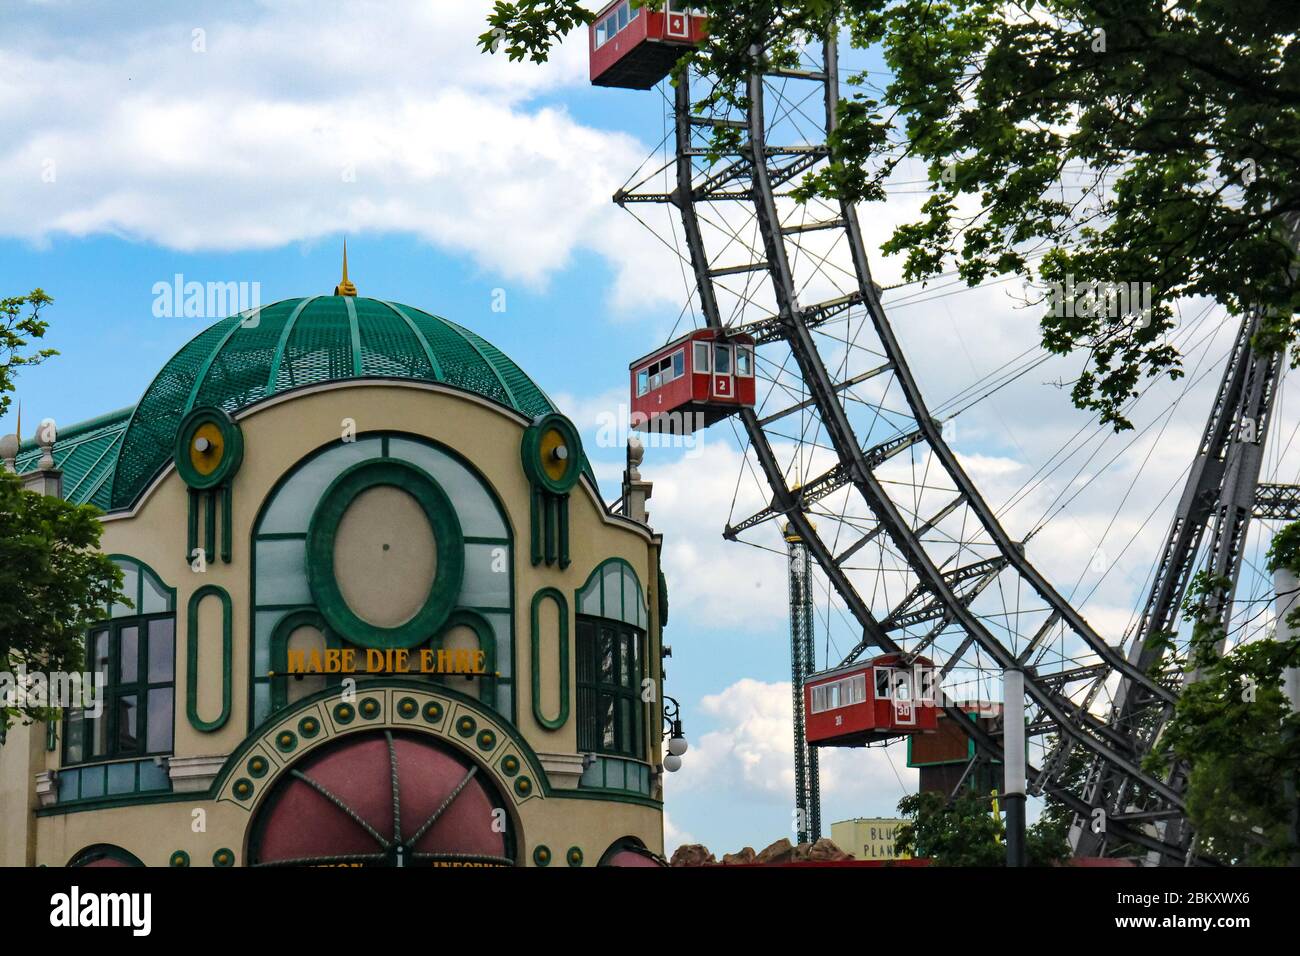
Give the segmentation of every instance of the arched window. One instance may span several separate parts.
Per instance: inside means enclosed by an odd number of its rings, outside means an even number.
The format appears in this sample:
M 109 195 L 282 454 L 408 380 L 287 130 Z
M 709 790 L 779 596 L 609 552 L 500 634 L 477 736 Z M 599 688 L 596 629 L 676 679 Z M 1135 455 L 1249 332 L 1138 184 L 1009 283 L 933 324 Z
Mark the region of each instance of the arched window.
M 631 566 L 621 559 L 610 559 L 597 567 L 576 597 L 576 629 L 578 750 L 589 753 L 644 759 L 646 752 L 645 706 L 642 697 L 642 681 L 648 670 L 646 662 L 646 635 L 647 613 L 642 588 Z
M 175 589 L 167 587 L 146 564 L 125 556 L 115 555 L 111 557 L 124 573 L 124 591 L 135 607 L 120 603 L 106 609 L 106 619 L 87 633 L 85 671 L 104 676 L 102 707 L 69 709 L 65 713 L 63 766 L 128 758 L 167 755 L 173 750 L 175 658 Z M 121 772 L 116 792 L 129 792 L 140 788 L 138 779 L 128 786 Z
M 371 629 L 410 627 L 423 638 L 414 646 L 401 639 L 390 646 L 407 648 L 417 677 L 420 650 L 485 651 L 488 676 L 425 676 L 470 694 L 504 715 L 513 715 L 513 537 L 500 501 L 484 477 L 453 450 L 419 436 L 376 431 L 321 447 L 289 469 L 263 503 L 253 527 L 252 616 L 250 726 L 257 726 L 280 708 L 337 681 L 339 675 L 285 675 L 290 651 L 337 649 L 356 651 L 357 682 L 384 677 L 365 673 L 366 650 L 376 647 Z M 365 536 L 398 514 L 396 535 L 409 532 L 394 505 L 428 515 L 442 506 L 451 521 L 401 540 L 419 559 L 401 566 L 411 573 L 401 580 L 370 580 L 363 547 L 348 547 L 349 540 L 380 546 Z M 453 561 L 464 570 L 455 594 L 429 587 L 425 579 Z M 433 598 L 451 606 L 445 619 L 426 630 L 417 620 Z M 342 483 L 360 488 L 336 514 L 327 506 Z M 411 619 L 399 598 L 412 596 L 426 601 Z M 297 616 L 312 611 L 320 620 L 313 630 Z M 319 585 L 333 580 L 337 593 Z M 446 533 L 453 524 L 460 528 L 455 535 Z

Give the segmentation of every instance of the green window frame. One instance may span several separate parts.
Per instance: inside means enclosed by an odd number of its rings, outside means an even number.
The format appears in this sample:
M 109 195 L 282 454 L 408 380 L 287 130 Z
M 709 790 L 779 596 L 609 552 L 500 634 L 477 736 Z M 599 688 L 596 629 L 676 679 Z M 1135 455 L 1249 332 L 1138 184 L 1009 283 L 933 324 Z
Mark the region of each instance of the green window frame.
M 645 667 L 646 639 L 645 632 L 622 621 L 579 615 L 576 622 L 578 751 L 645 760 L 646 746 L 645 708 L 641 696 Z
M 174 750 L 175 714 L 176 620 L 174 611 L 112 620 L 93 627 L 86 637 L 86 667 L 90 672 L 106 671 L 101 715 L 92 719 L 84 709 L 70 709 L 65 713 L 62 765 L 67 767 L 130 758 L 170 755 Z
M 133 606 L 120 602 L 105 607 L 105 620 L 90 628 L 85 639 L 85 671 L 106 671 L 101 716 L 90 719 L 82 708 L 65 709 L 62 721 L 61 765 L 66 767 L 100 763 L 124 758 L 168 755 L 173 752 L 175 731 L 176 629 L 175 588 L 168 587 L 150 566 L 126 554 L 109 554 L 109 558 L 123 570 L 125 591 Z M 156 633 L 161 644 L 150 671 L 150 651 Z M 151 715 L 157 725 L 155 735 L 149 736 Z M 129 651 L 123 659 L 123 639 Z

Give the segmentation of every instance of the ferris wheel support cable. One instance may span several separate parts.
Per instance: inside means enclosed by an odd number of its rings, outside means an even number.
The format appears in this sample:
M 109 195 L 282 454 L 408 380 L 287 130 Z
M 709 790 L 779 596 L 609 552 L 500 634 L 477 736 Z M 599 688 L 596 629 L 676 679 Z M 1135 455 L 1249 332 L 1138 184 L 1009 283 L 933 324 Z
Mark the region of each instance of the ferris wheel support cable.
M 1077 454 L 1089 445 L 1098 434 L 1103 434 L 1101 445 L 1110 440 L 1115 433 L 1106 434 L 1096 430 L 1072 450 L 1068 450 L 1081 435 L 1097 422 L 1097 416 L 1093 416 L 1074 433 L 1025 480 L 995 512 L 999 514 L 1006 514 Z M 1137 396 L 1129 400 L 1124 407 L 1124 413 L 1129 415 L 1136 406 L 1155 386 L 1154 379 L 1144 386 Z M 1072 487 L 1092 459 L 1100 450 L 1099 446 L 1088 458 L 1065 486 Z M 1213 329 L 1190 348 L 1198 348 L 1202 343 L 1209 344 L 1213 336 Z M 1195 321 L 1194 329 L 1204 322 L 1209 310 L 1208 306 Z M 1052 504 L 1061 499 L 1058 493 Z M 1060 461 L 1052 464 L 1062 454 Z
M 1106 539 L 1119 518 L 1125 504 L 1133 491 L 1159 445 L 1179 406 L 1195 384 L 1201 380 L 1200 370 L 1208 353 L 1208 348 L 1200 356 L 1175 400 L 1152 421 L 1156 421 L 1163 415 L 1164 420 L 1156 436 L 1125 490 L 1097 544 L 1098 551 L 1105 545 Z M 1118 553 L 1114 562 L 1108 562 L 1109 566 L 1080 604 L 1086 603 L 1123 556 L 1133 539 L 1128 542 Z M 1080 574 L 1069 594 L 1069 599 L 1073 601 L 1086 573 L 1086 567 Z M 1136 443 L 1137 435 L 1120 452 L 1126 451 Z M 1147 525 L 1145 520 L 1138 532 Z M 1117 455 L 1106 467 L 1117 460 Z
M 1064 621 L 1112 667 L 1149 689 L 1152 694 L 1172 702 L 1174 695 L 1134 668 L 1092 629 L 1027 560 L 1016 543 L 1012 541 L 978 492 L 940 433 L 929 413 L 884 312 L 872 280 L 856 210 L 848 203 L 840 202 L 842 217 L 848 226 L 849 246 L 859 278 L 859 289 L 881 340 L 896 367 L 895 374 L 915 415 L 915 419 L 930 446 L 990 536 L 1020 574 L 1047 603 L 1060 612 Z M 827 135 L 831 137 L 837 126 L 838 93 L 834 82 L 827 82 Z M 833 33 L 824 45 L 826 74 L 830 77 L 838 76 L 836 39 Z M 755 124 L 753 109 L 761 109 L 762 90 L 760 77 L 756 84 L 751 80 L 751 138 L 756 127 L 762 143 L 761 121 Z M 842 419 L 844 411 L 832 397 L 822 412 L 833 416 L 837 407 Z M 755 174 L 762 177 L 767 169 L 755 156 Z M 771 201 L 770 191 L 765 200 Z

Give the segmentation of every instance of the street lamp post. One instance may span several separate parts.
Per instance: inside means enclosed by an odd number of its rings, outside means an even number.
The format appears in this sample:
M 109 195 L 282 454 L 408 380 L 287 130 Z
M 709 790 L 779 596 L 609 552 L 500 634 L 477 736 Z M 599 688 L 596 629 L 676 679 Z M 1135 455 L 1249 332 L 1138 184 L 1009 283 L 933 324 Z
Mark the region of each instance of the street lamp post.
M 663 759 L 663 769 L 669 772 L 676 772 L 682 765 L 681 757 L 687 752 L 689 746 L 683 731 L 679 704 L 675 698 L 665 695 L 663 713 L 663 737 L 667 739 L 667 752 Z

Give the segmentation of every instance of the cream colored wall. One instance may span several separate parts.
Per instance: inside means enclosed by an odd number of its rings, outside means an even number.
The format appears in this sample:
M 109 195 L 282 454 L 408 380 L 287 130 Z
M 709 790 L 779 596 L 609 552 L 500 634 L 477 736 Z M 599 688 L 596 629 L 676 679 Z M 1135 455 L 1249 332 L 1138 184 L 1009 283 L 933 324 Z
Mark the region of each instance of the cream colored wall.
M 248 729 L 251 533 L 259 508 L 280 478 L 309 453 L 338 440 L 350 421 L 359 437 L 369 431 L 399 431 L 425 436 L 455 449 L 482 474 L 504 506 L 513 535 L 515 622 L 514 667 L 518 729 L 538 753 L 576 752 L 576 673 L 574 595 L 597 565 L 607 558 L 622 557 L 636 570 L 650 604 L 649 676 L 660 677 L 656 616 L 657 542 L 644 526 L 608 517 L 584 479 L 570 498 L 570 550 L 574 559 L 570 568 L 532 566 L 529 558 L 530 488 L 521 466 L 520 443 L 526 423 L 518 416 L 459 392 L 411 383 L 340 383 L 265 403 L 238 416 L 245 440 L 245 459 L 233 487 L 233 564 L 213 562 L 200 575 L 186 563 L 187 487 L 172 467 L 151 487 L 132 515 L 106 517 L 102 545 L 107 552 L 127 554 L 146 563 L 177 591 L 176 733 L 175 756 L 226 755 L 242 743 Z M 230 593 L 233 606 L 233 688 L 231 717 L 221 730 L 209 734 L 195 730 L 186 718 L 186 608 L 194 590 L 216 584 Z M 570 714 L 563 727 L 550 731 L 534 721 L 530 682 L 529 610 L 534 592 L 548 586 L 560 589 L 568 602 Z M 94 833 L 121 844 L 118 827 L 150 829 L 149 820 L 166 804 L 44 817 L 40 823 L 42 862 L 63 863 L 60 853 Z M 662 822 L 658 810 L 615 802 L 548 800 L 546 804 L 567 808 L 564 825 L 578 832 L 605 833 L 608 823 L 623 821 L 655 851 L 662 852 Z M 220 642 L 220 631 L 208 622 L 216 602 L 204 601 L 201 632 L 200 715 L 208 720 L 218 711 L 221 673 L 205 646 Z M 555 634 L 542 639 L 545 715 L 553 718 L 559 681 L 555 668 Z M 646 715 L 652 743 L 651 763 L 659 763 L 659 703 Z M 50 754 L 46 766 L 57 767 L 57 755 Z
M 0 747 L 0 867 L 32 865 L 36 835 L 31 809 L 35 806 L 35 774 L 43 765 L 46 730 L 43 724 L 19 725 L 10 726 L 5 744 Z

